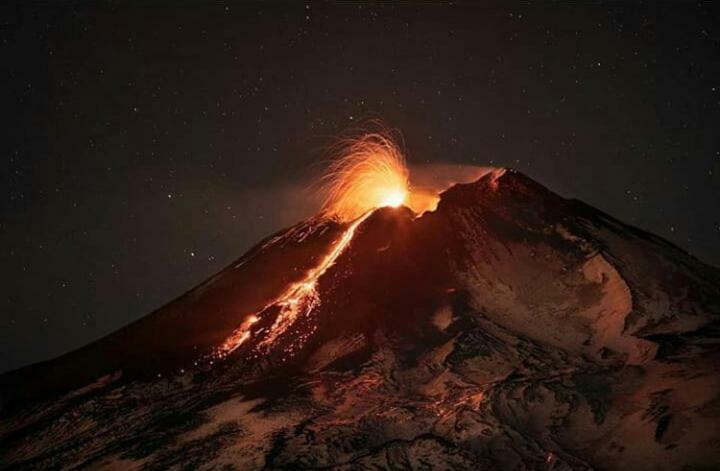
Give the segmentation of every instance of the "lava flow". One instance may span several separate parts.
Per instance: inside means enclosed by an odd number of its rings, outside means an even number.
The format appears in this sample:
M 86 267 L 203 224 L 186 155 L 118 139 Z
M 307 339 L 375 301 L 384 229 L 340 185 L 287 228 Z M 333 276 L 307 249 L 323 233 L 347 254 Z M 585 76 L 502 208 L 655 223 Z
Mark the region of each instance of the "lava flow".
M 376 208 L 389 206 L 396 207 L 408 202 L 409 193 L 409 174 L 403 155 L 398 147 L 389 136 L 377 132 L 343 142 L 341 157 L 332 163 L 323 180 L 322 190 L 327 195 L 322 211 L 323 216 L 345 222 L 352 221 L 317 265 L 309 270 L 301 281 L 292 284 L 279 296 L 258 312 L 248 316 L 214 353 L 214 358 L 224 358 L 242 345 L 255 334 L 265 335 L 256 345 L 258 350 L 265 351 L 300 318 L 310 315 L 320 302 L 317 288 L 319 280 L 350 244 L 357 229 Z M 277 312 L 277 317 L 267 330 L 259 329 L 254 333 L 251 327 L 272 311 Z M 300 336 L 293 345 L 303 342 L 312 331 Z M 269 309 L 275 307 L 280 310 Z

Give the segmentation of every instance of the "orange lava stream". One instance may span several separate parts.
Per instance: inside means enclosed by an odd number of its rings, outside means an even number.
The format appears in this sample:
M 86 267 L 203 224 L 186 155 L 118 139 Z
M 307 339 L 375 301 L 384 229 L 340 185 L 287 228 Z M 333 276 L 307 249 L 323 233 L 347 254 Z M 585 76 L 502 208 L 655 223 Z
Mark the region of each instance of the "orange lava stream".
M 269 329 L 264 339 L 256 345 L 258 349 L 267 349 L 275 340 L 289 329 L 300 317 L 309 315 L 321 302 L 317 292 L 317 287 L 320 277 L 330 268 L 349 245 L 357 228 L 373 211 L 368 211 L 353 222 L 333 245 L 329 253 L 324 256 L 318 265 L 310 269 L 302 280 L 292 284 L 281 295 L 255 314 L 248 316 L 244 321 L 216 351 L 214 357 L 219 358 L 224 358 L 238 348 L 252 336 L 251 327 L 260 320 L 260 316 L 270 307 L 278 306 L 280 310 L 273 324 Z
M 428 208 L 434 203 L 421 191 L 412 194 L 409 184 L 409 173 L 403 153 L 390 132 L 381 129 L 380 132 L 370 132 L 358 137 L 343 140 L 337 150 L 339 158 L 332 162 L 321 180 L 321 190 L 326 199 L 321 211 L 324 217 L 344 222 L 352 222 L 317 265 L 309 270 L 301 281 L 292 284 L 279 296 L 259 311 L 247 317 L 243 322 L 216 350 L 213 357 L 224 358 L 245 343 L 254 335 L 263 334 L 256 346 L 257 353 L 264 353 L 282 335 L 288 332 L 298 319 L 308 316 L 320 303 L 317 287 L 320 278 L 335 262 L 351 242 L 357 228 L 377 207 L 411 205 L 414 210 Z M 294 331 L 295 335 L 285 347 L 285 352 L 291 355 L 301 346 L 314 331 L 316 327 L 311 327 L 304 332 Z M 267 315 L 268 309 L 277 307 L 277 316 L 271 326 L 252 329 L 253 325 Z

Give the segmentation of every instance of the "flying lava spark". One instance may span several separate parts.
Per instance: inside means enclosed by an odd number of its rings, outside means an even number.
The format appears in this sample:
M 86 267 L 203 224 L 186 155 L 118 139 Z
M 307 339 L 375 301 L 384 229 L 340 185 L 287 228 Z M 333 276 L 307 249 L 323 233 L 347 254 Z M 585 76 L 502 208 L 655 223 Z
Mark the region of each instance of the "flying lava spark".
M 258 340 L 257 348 L 263 350 L 269 348 L 277 338 L 287 331 L 299 318 L 310 315 L 320 302 L 317 286 L 319 279 L 334 263 L 350 244 L 357 228 L 376 208 L 409 205 L 417 214 L 434 207 L 436 197 L 423 190 L 412 195 L 406 159 L 399 146 L 388 132 L 373 132 L 342 141 L 337 151 L 339 157 L 332 162 L 321 180 L 320 189 L 326 197 L 321 210 L 322 217 L 335 219 L 349 224 L 317 265 L 309 270 L 301 280 L 290 285 L 286 290 L 257 313 L 250 314 L 213 354 L 214 358 L 225 358 L 253 336 L 253 326 L 267 315 L 277 313 L 269 329 L 258 329 L 256 333 L 263 334 L 264 338 Z

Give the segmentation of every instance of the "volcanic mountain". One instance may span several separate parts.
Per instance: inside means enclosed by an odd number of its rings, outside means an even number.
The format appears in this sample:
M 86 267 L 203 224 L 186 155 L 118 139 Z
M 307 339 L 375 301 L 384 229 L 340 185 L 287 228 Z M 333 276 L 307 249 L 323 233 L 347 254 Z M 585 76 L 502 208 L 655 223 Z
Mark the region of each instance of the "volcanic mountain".
M 407 469 L 716 469 L 720 466 L 720 272 L 664 240 L 627 225 L 579 201 L 562 198 L 514 170 L 495 169 L 472 183 L 455 185 L 442 194 L 436 210 L 419 215 L 403 207 L 377 209 L 348 224 L 317 216 L 268 238 L 217 275 L 166 306 L 104 339 L 54 360 L 1 376 L 0 467 L 45 468 Z

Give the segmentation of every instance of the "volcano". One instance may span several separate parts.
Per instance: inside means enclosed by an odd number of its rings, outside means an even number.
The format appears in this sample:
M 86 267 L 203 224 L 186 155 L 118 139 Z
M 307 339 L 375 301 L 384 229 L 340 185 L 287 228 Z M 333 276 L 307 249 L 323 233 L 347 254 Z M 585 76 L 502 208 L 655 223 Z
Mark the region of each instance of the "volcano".
M 720 273 L 667 241 L 627 225 L 579 201 L 562 198 L 515 170 L 493 169 L 472 183 L 455 185 L 442 193 L 436 209 L 419 215 L 404 207 L 379 208 L 349 223 L 316 216 L 268 238 L 217 275 L 167 305 L 108 337 L 56 359 L 0 376 L 0 463 L 1 467 L 44 468 L 409 469 L 717 469 L 720 464 Z

